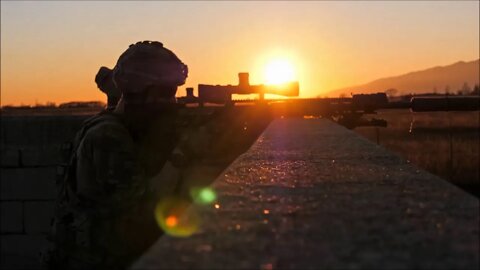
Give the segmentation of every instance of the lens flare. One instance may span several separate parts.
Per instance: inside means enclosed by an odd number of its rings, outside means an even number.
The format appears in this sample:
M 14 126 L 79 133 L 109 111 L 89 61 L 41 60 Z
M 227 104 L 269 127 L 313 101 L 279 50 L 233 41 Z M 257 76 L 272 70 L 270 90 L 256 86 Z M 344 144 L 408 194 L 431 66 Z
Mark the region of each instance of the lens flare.
M 200 223 L 200 218 L 195 209 L 188 201 L 176 198 L 166 198 L 157 203 L 155 210 L 155 219 L 162 230 L 168 235 L 178 237 L 188 237 L 198 230 Z
M 170 216 L 166 218 L 166 225 L 169 227 L 175 227 L 178 223 L 178 221 L 176 217 L 174 216 Z
M 203 202 L 210 203 L 212 202 L 216 199 L 216 195 L 214 191 L 210 188 L 205 188 L 201 190 L 199 196 Z
M 213 203 L 217 198 L 217 196 L 215 192 L 212 188 L 208 187 L 205 187 L 201 188 L 192 188 L 190 194 L 195 203 L 203 205 L 207 205 Z

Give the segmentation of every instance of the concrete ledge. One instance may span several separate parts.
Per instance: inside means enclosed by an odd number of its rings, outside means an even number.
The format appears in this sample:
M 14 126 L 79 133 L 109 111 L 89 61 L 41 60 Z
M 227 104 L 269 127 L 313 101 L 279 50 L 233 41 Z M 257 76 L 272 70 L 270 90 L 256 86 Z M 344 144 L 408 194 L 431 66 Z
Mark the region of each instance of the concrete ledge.
M 249 151 L 237 159 L 213 185 L 219 196 L 217 203 L 220 208 L 195 206 L 204 220 L 199 232 L 188 238 L 162 237 L 133 265 L 132 269 L 370 269 L 479 269 L 479 200 L 445 181 L 413 166 L 397 156 L 346 129 L 326 120 L 280 119 L 272 123 Z

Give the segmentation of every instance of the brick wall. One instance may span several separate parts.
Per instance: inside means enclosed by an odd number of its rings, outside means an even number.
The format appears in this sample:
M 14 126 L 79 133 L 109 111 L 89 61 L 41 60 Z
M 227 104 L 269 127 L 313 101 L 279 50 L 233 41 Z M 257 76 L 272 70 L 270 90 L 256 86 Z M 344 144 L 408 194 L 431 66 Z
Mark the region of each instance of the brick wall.
M 40 266 L 38 258 L 39 253 L 46 244 L 46 235 L 50 230 L 50 226 L 53 215 L 56 192 L 56 182 L 63 174 L 68 158 L 69 146 L 75 134 L 87 116 L 9 116 L 1 118 L 0 199 L 0 240 L 1 252 L 0 269 L 38 269 Z

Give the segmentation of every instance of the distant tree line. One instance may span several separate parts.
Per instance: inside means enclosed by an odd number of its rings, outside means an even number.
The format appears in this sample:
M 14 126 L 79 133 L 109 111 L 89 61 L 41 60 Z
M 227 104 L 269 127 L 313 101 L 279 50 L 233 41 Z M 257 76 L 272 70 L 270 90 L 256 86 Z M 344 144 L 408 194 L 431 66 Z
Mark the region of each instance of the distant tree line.
M 431 93 L 414 94 L 414 93 L 399 95 L 399 90 L 392 88 L 385 90 L 386 95 L 390 98 L 394 97 L 405 96 L 412 96 L 416 95 L 429 96 L 434 96 L 439 95 L 437 96 L 450 95 L 476 95 L 476 96 L 480 95 L 480 89 L 479 84 L 475 84 L 473 88 L 472 89 L 466 81 L 461 88 L 454 92 L 452 92 L 449 85 L 445 86 L 443 93 L 438 91 L 439 90 L 435 87 L 433 88 Z
M 44 104 L 37 103 L 33 106 L 29 105 L 22 105 L 18 106 L 8 105 L 2 106 L 2 109 L 44 109 L 65 108 L 104 108 L 106 104 L 104 102 L 98 101 L 88 101 L 84 102 L 80 101 L 76 101 L 74 102 L 70 102 L 62 103 L 58 105 L 54 102 L 47 102 Z

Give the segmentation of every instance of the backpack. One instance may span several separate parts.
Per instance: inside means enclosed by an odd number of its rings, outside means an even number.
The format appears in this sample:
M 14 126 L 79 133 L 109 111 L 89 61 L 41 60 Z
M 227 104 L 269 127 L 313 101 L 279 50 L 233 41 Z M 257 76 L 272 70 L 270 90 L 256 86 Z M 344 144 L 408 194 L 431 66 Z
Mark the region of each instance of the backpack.
M 72 227 L 77 210 L 84 207 L 79 199 L 76 195 L 76 175 L 77 151 L 83 139 L 89 130 L 104 121 L 109 121 L 108 117 L 115 117 L 108 111 L 105 110 L 85 120 L 70 146 L 70 150 L 68 166 L 63 175 L 58 177 L 57 184 L 57 200 L 54 213 L 54 217 L 51 224 L 51 231 L 47 238 L 49 244 L 41 254 L 41 260 L 43 265 L 50 269 L 66 269 L 69 259 L 69 252 L 73 249 L 78 249 L 79 247 L 75 246 L 77 236 L 76 230 Z

